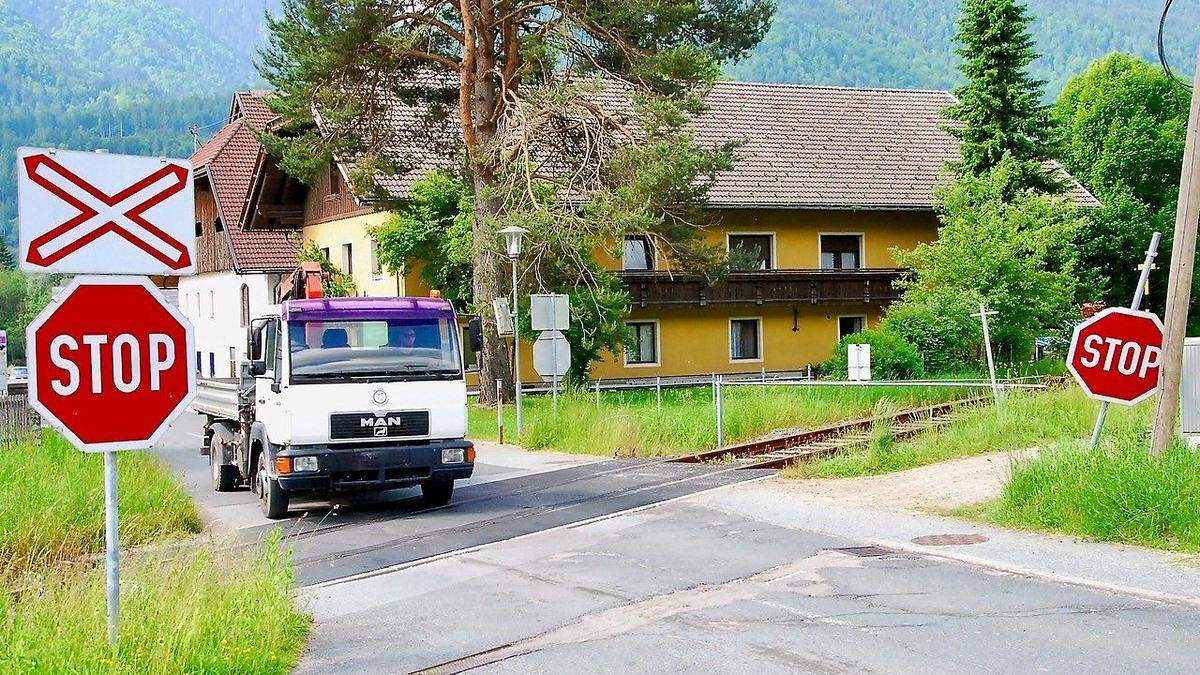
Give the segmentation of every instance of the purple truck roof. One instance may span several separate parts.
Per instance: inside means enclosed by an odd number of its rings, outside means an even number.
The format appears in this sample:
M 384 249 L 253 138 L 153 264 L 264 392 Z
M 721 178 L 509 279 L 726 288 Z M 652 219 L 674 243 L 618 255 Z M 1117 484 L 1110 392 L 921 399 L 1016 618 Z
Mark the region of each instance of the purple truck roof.
M 413 297 L 345 297 L 316 299 L 290 300 L 283 303 L 282 310 L 285 319 L 322 321 L 403 318 L 443 318 L 454 320 L 454 309 L 446 299 Z

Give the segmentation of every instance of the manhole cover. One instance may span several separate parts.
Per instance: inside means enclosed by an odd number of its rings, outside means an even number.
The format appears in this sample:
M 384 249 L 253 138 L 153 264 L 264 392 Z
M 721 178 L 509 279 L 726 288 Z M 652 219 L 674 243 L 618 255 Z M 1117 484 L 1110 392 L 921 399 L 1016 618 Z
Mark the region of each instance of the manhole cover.
M 879 546 L 872 545 L 867 546 L 836 548 L 830 550 L 859 557 L 879 557 L 896 553 L 895 550 Z
M 979 534 L 971 533 L 965 534 L 944 534 L 920 536 L 912 539 L 911 542 L 918 545 L 929 546 L 943 546 L 966 545 L 980 543 L 988 541 L 987 537 Z

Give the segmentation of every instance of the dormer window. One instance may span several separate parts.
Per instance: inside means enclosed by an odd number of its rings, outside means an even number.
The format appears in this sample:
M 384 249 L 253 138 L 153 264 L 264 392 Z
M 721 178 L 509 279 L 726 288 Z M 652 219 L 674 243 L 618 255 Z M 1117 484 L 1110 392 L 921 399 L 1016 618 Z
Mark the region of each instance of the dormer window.
M 214 219 L 213 228 L 215 232 L 223 232 L 224 228 L 222 219 L 218 215 L 218 217 Z
M 203 224 L 199 221 L 195 221 L 195 237 L 199 238 L 203 236 Z
M 336 196 L 341 194 L 341 177 L 336 163 L 331 162 L 329 166 L 329 195 Z

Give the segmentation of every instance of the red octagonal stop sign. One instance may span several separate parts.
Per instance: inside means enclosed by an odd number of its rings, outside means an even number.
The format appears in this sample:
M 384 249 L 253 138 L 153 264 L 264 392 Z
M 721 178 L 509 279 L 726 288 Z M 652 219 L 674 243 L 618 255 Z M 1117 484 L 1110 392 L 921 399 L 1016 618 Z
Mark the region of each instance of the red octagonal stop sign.
M 1158 385 L 1163 337 L 1163 327 L 1158 317 L 1152 313 L 1122 308 L 1109 308 L 1076 326 L 1067 360 L 1068 368 L 1090 397 L 1106 401 L 1128 405 L 1136 404 L 1154 393 Z
M 194 348 L 192 325 L 143 277 L 77 277 L 27 328 L 30 403 L 80 449 L 88 452 L 149 448 L 194 396 L 195 376 L 188 359 Z

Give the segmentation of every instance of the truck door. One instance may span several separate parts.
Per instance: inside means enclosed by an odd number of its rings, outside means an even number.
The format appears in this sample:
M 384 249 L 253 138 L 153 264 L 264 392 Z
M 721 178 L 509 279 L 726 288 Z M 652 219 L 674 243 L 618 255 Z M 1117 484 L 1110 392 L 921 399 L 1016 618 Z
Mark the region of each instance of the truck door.
M 266 427 L 267 435 L 274 444 L 283 440 L 287 422 L 282 403 L 282 343 L 280 331 L 280 320 L 270 318 L 263 327 L 262 338 L 260 342 L 261 354 L 257 356 L 266 365 L 262 373 L 256 376 L 255 390 L 256 402 L 256 417 Z

